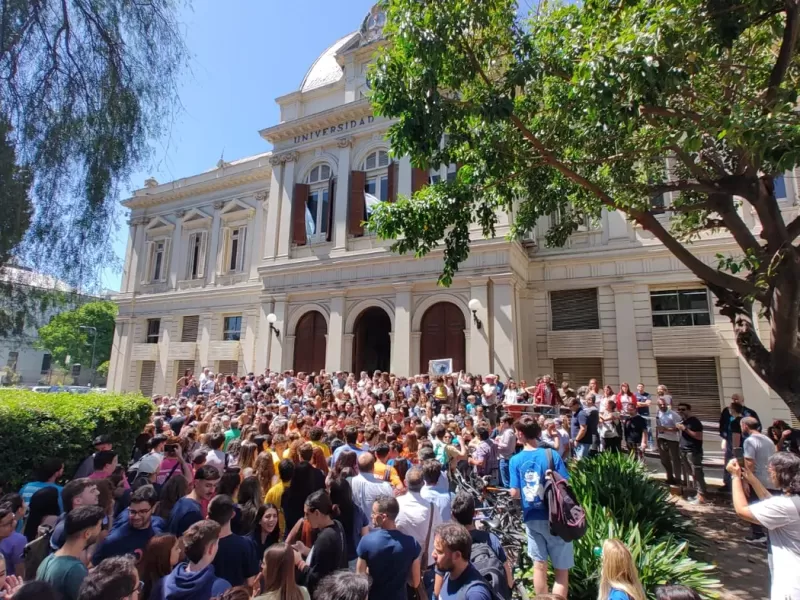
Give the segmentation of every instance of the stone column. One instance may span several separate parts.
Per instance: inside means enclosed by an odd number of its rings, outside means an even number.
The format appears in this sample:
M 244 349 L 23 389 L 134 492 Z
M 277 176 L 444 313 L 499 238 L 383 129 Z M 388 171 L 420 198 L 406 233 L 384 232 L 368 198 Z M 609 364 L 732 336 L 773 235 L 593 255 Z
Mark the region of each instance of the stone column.
M 328 372 L 334 372 L 343 369 L 342 365 L 343 359 L 343 344 L 345 301 L 346 291 L 336 291 L 331 293 L 331 297 L 329 307 L 330 312 L 326 346 L 326 354 L 325 367 Z
M 292 213 L 292 197 L 293 193 L 295 168 L 297 156 L 297 152 L 291 152 L 281 156 L 285 163 L 284 167 L 282 187 L 280 189 L 280 210 L 277 253 L 276 260 L 288 260 L 291 245 Z
M 411 331 L 411 346 L 412 350 L 411 357 L 411 367 L 409 372 L 404 374 L 410 377 L 415 375 L 420 371 L 419 366 L 420 366 L 421 338 L 422 332 L 418 331 Z M 422 369 L 423 372 L 427 372 L 427 369 Z M 467 342 L 467 348 L 469 348 L 468 341 Z
M 502 379 L 517 378 L 518 356 L 516 278 L 510 276 L 492 277 L 491 289 L 492 297 L 492 324 L 491 328 L 492 336 L 493 363 L 492 370 Z
M 211 235 L 208 252 L 206 258 L 206 271 L 208 284 L 215 284 L 217 275 L 219 254 L 220 250 L 221 222 L 220 212 L 224 205 L 223 201 L 217 201 L 213 203 L 213 217 L 211 229 Z
M 353 370 L 352 358 L 354 334 L 350 333 L 344 333 L 343 338 L 342 370 L 348 372 Z
M 127 292 L 135 292 L 140 289 L 142 275 L 140 271 L 147 268 L 146 262 L 147 258 L 145 255 L 146 250 L 145 237 L 145 227 L 149 220 L 147 217 L 132 219 L 131 222 L 134 226 L 135 230 L 132 255 L 129 267 Z
M 286 320 L 286 296 L 282 295 L 274 297 L 274 309 L 273 311 L 277 319 L 273 326 L 280 332 L 278 337 L 267 325 L 267 331 L 270 336 L 269 349 L 269 368 L 273 371 L 279 372 L 283 370 L 283 365 L 285 361 L 284 352 L 284 340 L 287 333 L 285 328 Z
M 121 293 L 126 293 L 132 290 L 132 284 L 130 280 L 131 274 L 131 269 L 134 253 L 134 242 L 138 227 L 135 223 L 135 220 L 128 220 L 129 232 L 126 249 L 123 272 L 121 282 Z
M 284 165 L 279 155 L 275 155 L 270 158 L 270 162 L 272 169 L 267 207 L 267 217 L 266 230 L 264 241 L 263 258 L 269 260 L 274 260 L 277 254 L 278 234 L 278 230 L 280 215 L 280 207 L 281 193 Z
M 248 255 L 250 262 L 250 280 L 254 280 L 258 279 L 258 267 L 260 266 L 266 244 L 266 239 L 264 229 L 264 214 L 266 209 L 269 196 L 269 190 L 258 192 L 255 196 L 256 203 L 253 230 L 250 236 Z
M 333 252 L 346 251 L 347 235 L 347 218 L 349 199 L 350 167 L 350 158 L 352 142 L 352 137 L 348 136 L 337 140 L 338 152 L 338 166 L 334 205 L 334 211 Z
M 391 357 L 390 371 L 399 375 L 410 375 L 412 367 L 411 362 L 411 324 L 412 302 L 412 285 L 402 283 L 394 285 L 396 293 L 395 302 L 395 311 L 393 343 Z
M 638 346 L 634 314 L 634 286 L 630 284 L 615 284 L 612 288 L 614 295 L 614 299 L 616 322 L 617 349 L 619 365 L 619 382 L 627 381 L 633 391 L 641 379 Z
M 183 218 L 186 214 L 186 210 L 178 210 L 175 214 L 176 220 L 172 238 L 169 277 L 169 283 L 170 289 L 177 289 L 179 280 L 183 279 L 183 267 L 185 264 L 185 249 L 182 240 L 182 226 Z
M 255 367 L 254 358 L 257 339 L 256 334 L 259 316 L 259 311 L 249 309 L 244 311 L 243 318 L 243 322 L 244 338 L 241 343 L 242 353 L 242 359 L 244 366 L 244 373 L 255 372 Z
M 174 393 L 174 388 L 170 370 L 169 352 L 170 344 L 173 338 L 176 329 L 175 324 L 175 318 L 171 316 L 162 317 L 160 325 L 161 329 L 160 339 L 158 344 L 159 348 L 159 359 L 157 362 L 154 381 L 154 393 L 169 394 Z
M 262 298 L 257 315 L 258 321 L 257 334 L 254 351 L 255 355 L 253 371 L 258 374 L 264 373 L 269 363 L 268 361 L 270 345 L 270 341 L 272 335 L 267 319 L 267 315 L 271 313 L 273 309 L 273 302 L 271 298 Z
M 467 354 L 471 372 L 475 374 L 487 374 L 491 372 L 489 313 L 488 309 L 489 305 L 488 278 L 469 279 L 471 299 L 475 299 L 481 304 L 476 315 L 480 322 L 480 327 L 475 323 L 475 319 L 471 319 L 469 324 L 470 330 L 469 344 Z
M 410 157 L 407 155 L 401 158 L 399 162 L 398 175 L 397 192 L 399 196 L 403 196 L 410 197 L 412 193 L 412 166 L 410 161 Z
M 200 314 L 199 325 L 199 339 L 198 352 L 200 363 L 200 370 L 206 367 L 214 368 L 210 361 L 214 359 L 210 354 L 210 346 L 212 339 L 213 317 L 213 313 L 209 312 L 204 312 Z

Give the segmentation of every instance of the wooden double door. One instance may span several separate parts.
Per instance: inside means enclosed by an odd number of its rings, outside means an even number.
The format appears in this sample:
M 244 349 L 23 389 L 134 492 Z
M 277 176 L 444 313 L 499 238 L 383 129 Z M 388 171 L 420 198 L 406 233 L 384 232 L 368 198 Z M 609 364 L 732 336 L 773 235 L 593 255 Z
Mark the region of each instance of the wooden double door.
M 296 329 L 294 351 L 294 371 L 307 373 L 318 372 L 325 367 L 327 324 L 323 315 L 317 311 L 310 311 L 301 317 Z
M 440 302 L 428 308 L 423 317 L 421 323 L 420 352 L 420 373 L 428 373 L 430 360 L 452 358 L 454 371 L 464 370 L 466 365 L 465 320 L 462 310 L 454 304 L 449 302 Z

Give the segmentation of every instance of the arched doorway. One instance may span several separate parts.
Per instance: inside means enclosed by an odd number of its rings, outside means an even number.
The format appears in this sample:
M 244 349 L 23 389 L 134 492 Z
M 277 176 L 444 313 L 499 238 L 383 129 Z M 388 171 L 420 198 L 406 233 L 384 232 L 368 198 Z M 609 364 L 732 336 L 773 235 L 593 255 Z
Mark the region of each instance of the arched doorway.
M 391 321 L 388 315 L 383 309 L 376 307 L 371 307 L 366 309 L 359 315 L 354 324 L 353 351 L 353 371 L 357 374 L 364 370 L 372 374 L 376 369 L 386 372 L 390 369 L 391 346 L 390 334 L 391 330 Z
M 323 315 L 317 311 L 309 311 L 300 318 L 295 331 L 294 355 L 293 368 L 296 373 L 301 371 L 307 373 L 320 371 L 325 365 L 327 324 Z
M 466 346 L 464 333 L 465 323 L 463 312 L 458 306 L 449 302 L 439 302 L 427 309 L 421 321 L 420 354 L 420 373 L 428 373 L 429 360 L 452 358 L 454 371 L 465 369 Z

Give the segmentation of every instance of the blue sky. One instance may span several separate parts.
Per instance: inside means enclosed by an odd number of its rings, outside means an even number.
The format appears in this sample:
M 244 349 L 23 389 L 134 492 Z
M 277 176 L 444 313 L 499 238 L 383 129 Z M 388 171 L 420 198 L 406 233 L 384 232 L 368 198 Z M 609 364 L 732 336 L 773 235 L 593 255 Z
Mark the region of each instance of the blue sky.
M 337 39 L 356 29 L 376 0 L 195 0 L 192 7 L 182 12 L 186 43 L 192 56 L 189 70 L 183 76 L 180 86 L 180 98 L 183 108 L 161 138 L 153 141 L 154 155 L 122 188 L 122 199 L 143 185 L 145 178 L 153 176 L 161 183 L 203 172 L 214 166 L 223 152 L 227 161 L 270 150 L 270 145 L 258 136 L 258 130 L 278 123 L 279 111 L 273 99 L 297 89 L 311 63 Z M 121 263 L 127 242 L 127 211 L 122 211 L 117 223 L 115 251 Z M 102 286 L 119 291 L 121 272 L 110 268 L 103 271 Z

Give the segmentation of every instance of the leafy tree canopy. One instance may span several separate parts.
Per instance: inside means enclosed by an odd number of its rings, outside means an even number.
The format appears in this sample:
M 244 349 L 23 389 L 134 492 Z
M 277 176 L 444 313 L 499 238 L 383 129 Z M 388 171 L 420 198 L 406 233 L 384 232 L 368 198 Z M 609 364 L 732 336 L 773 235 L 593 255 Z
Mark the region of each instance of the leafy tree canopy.
M 186 51 L 176 18 L 181 0 L 3 0 L 0 13 L 0 118 L 11 124 L 19 162 L 32 174 L 35 213 L 25 241 L 18 249 L 21 262 L 83 289 L 113 257 L 111 245 L 117 186 L 148 153 L 148 141 L 156 136 L 177 105 L 176 80 L 186 60 Z M 17 233 L 27 228 L 25 206 L 16 204 Z M 0 173 L 11 171 L 15 156 L 0 151 Z M 3 237 L 2 246 L 17 239 Z
M 513 235 L 530 231 L 540 217 L 559 211 L 563 217 L 547 233 L 547 244 L 561 245 L 586 217 L 598 216 L 602 209 L 619 210 L 656 238 L 713 291 L 724 314 L 732 318 L 740 351 L 751 366 L 800 416 L 800 355 L 797 336 L 800 311 L 800 255 L 795 241 L 800 233 L 800 219 L 786 219 L 774 195 L 774 176 L 795 167 L 800 159 L 800 114 L 796 111 L 800 68 L 798 54 L 799 0 L 587 0 L 579 4 L 542 4 L 528 15 L 520 15 L 515 0 L 387 0 L 386 43 L 371 74 L 372 101 L 377 113 L 395 119 L 388 136 L 397 155 L 409 154 L 415 166 L 460 163 L 457 180 L 429 186 L 411 198 L 380 206 L 369 225 L 383 237 L 395 239 L 394 250 L 424 254 L 443 244 L 445 265 L 440 282 L 447 285 L 469 252 L 469 225 L 479 222 L 485 235 L 494 235 L 498 211 L 514 214 Z M 719 229 L 731 235 L 740 249 L 713 268 L 693 255 L 689 243 Z M 772 329 L 760 338 L 753 323 L 754 307 L 763 311 Z M 669 226 L 657 217 L 665 210 L 652 199 L 670 193 Z M 742 212 L 754 210 L 762 226 L 758 235 L 743 221 Z
M 93 333 L 79 328 L 82 326 L 96 327 L 97 333 L 95 352 L 95 364 L 100 365 L 109 360 L 112 347 L 117 305 L 109 301 L 94 301 L 83 304 L 75 309 L 57 314 L 48 324 L 39 328 L 37 346 L 50 351 L 55 361 L 63 365 L 69 355 L 73 364 L 78 363 L 89 369 L 91 365 Z

